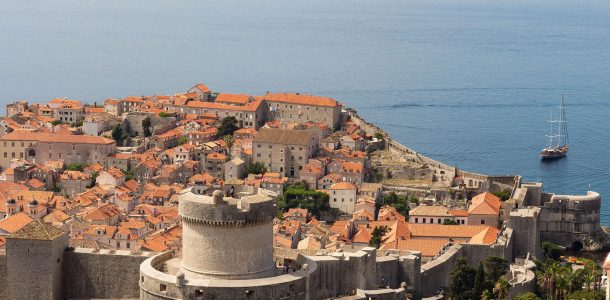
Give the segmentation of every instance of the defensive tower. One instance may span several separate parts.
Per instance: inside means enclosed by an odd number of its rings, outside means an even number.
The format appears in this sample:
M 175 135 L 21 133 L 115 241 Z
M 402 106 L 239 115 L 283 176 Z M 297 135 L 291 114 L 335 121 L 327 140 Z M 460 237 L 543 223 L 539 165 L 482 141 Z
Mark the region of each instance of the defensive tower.
M 215 191 L 211 197 L 203 194 L 195 187 L 181 192 L 179 203 L 179 213 L 183 221 L 183 243 L 181 269 L 187 279 L 251 279 L 267 277 L 276 275 L 276 270 L 273 258 L 273 236 L 272 221 L 275 214 L 275 207 L 274 200 L 264 195 L 256 195 L 243 197 L 239 199 L 224 196 L 223 191 Z

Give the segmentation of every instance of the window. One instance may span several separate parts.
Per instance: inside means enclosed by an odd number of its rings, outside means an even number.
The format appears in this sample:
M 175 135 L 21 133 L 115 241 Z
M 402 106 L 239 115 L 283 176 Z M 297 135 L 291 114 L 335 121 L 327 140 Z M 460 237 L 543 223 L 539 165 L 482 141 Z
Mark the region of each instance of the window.
M 165 292 L 166 290 L 166 285 L 164 284 L 160 284 L 160 291 Z
M 426 223 L 426 218 L 422 218 L 422 223 Z
M 415 223 L 418 223 L 418 218 L 415 218 Z
M 482 225 L 485 224 L 485 220 L 481 220 L 481 223 Z

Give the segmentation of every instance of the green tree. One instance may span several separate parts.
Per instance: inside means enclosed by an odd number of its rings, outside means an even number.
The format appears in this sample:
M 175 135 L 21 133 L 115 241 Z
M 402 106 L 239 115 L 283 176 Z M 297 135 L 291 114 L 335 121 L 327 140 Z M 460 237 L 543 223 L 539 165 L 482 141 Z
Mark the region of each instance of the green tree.
M 513 300 L 543 300 L 535 294 L 531 292 L 526 292 L 528 293 L 523 293 L 516 296 Z
M 384 140 L 384 136 L 383 133 L 378 131 L 379 132 L 375 132 L 374 137 L 378 140 Z
M 557 261 L 561 259 L 560 258 L 562 254 L 562 250 L 560 246 L 553 242 L 549 241 L 543 241 L 541 245 L 542 250 L 544 255 L 548 258 L 550 258 Z
M 485 289 L 485 291 L 484 289 L 481 295 L 481 300 L 491 300 L 493 299 L 493 295 L 490 291 Z
M 121 146 L 124 140 L 128 138 L 128 133 L 124 131 L 120 124 L 118 124 L 113 128 L 112 133 L 112 138 L 116 141 L 117 145 L 117 146 Z
M 503 275 L 496 283 L 493 289 L 494 294 L 496 295 L 497 300 L 503 300 L 507 298 L 508 294 L 509 291 L 511 287 L 510 284 L 506 278 Z
M 476 299 L 480 298 L 482 294 L 486 284 L 484 267 L 482 262 L 480 262 L 477 271 L 475 278 L 474 286 L 473 291 L 473 295 Z
M 249 174 L 263 174 L 267 172 L 267 169 L 265 165 L 261 162 L 254 162 L 256 163 L 251 163 L 247 166 L 246 171 Z
M 398 193 L 392 192 L 388 194 L 385 194 L 383 198 L 383 202 L 378 205 L 380 206 L 385 205 L 389 205 L 393 207 L 401 214 L 406 217 L 408 217 L 409 213 L 409 204 L 406 196 L 397 194 Z
M 159 116 L 164 118 L 173 116 L 173 113 L 165 112 L 161 112 L 158 114 Z
M 558 262 L 554 260 L 549 259 L 540 264 L 537 271 L 536 277 L 541 291 L 545 294 L 551 299 L 555 299 L 556 291 L 556 287 L 557 277 L 561 267 Z
M 233 132 L 239 128 L 237 125 L 237 120 L 235 117 L 231 116 L 227 116 L 221 120 L 220 124 L 217 129 L 217 136 L 220 137 L 227 135 L 233 135 Z
M 450 274 L 450 283 L 449 294 L 452 300 L 464 300 L 475 299 L 473 292 L 474 283 L 477 271 L 472 267 L 468 265 L 464 257 L 460 257 L 457 261 L 453 271 Z
M 230 149 L 232 146 L 234 142 L 234 136 L 230 135 L 226 135 L 221 137 L 221 139 L 225 141 L 227 143 L 227 147 Z
M 91 178 L 91 182 L 89 186 L 87 187 L 90 188 L 96 185 L 96 179 L 99 175 L 99 172 L 96 171 L 92 173 Z
M 371 237 L 369 241 L 369 246 L 374 247 L 378 249 L 381 246 L 383 238 L 390 230 L 387 226 L 376 226 L 373 230 L 371 234 Z
M 509 268 L 509 264 L 507 260 L 503 258 L 494 256 L 490 256 L 483 259 L 483 264 L 485 271 L 485 275 L 487 283 L 486 284 L 486 288 L 491 290 L 494 286 L 497 281 L 508 272 Z
M 150 119 L 150 118 L 146 117 L 142 122 L 143 132 L 145 137 L 150 137 L 152 134 L 152 125 Z
M 458 223 L 454 220 L 446 219 L 443 221 L 443 225 L 458 225 Z
M 327 212 L 331 211 L 328 194 L 310 189 L 304 184 L 299 182 L 286 187 L 283 194 L 278 201 L 278 208 L 283 211 L 286 211 L 291 208 L 303 208 L 308 209 L 309 212 L 317 217 L 319 217 L 322 212 Z
M 178 145 L 180 145 L 184 144 L 188 142 L 188 138 L 185 136 L 180 136 L 182 137 L 178 138 Z
M 84 169 L 84 166 L 82 164 L 78 163 L 72 163 L 67 166 L 66 170 L 71 171 L 81 171 L 81 173 Z
M 590 300 L 604 300 L 605 298 L 605 292 L 602 291 L 597 293 L 592 291 L 581 290 L 572 293 L 566 296 L 565 299 L 570 300 L 585 300 L 583 299 Z
M 499 192 L 497 192 L 491 193 L 501 199 L 501 201 L 505 201 L 509 199 L 510 199 L 511 193 L 511 191 L 507 189 L 503 190 Z

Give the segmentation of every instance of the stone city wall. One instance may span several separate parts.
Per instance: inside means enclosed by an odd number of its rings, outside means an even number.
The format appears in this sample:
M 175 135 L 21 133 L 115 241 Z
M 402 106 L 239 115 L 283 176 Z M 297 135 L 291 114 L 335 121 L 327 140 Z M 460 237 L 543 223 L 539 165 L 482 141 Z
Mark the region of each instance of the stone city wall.
M 4 250 L 0 250 L 0 278 L 5 279 L 0 281 L 0 299 L 7 299 L 6 283 L 6 279 L 8 275 L 7 272 L 7 259 L 6 254 Z
M 92 249 L 79 248 L 75 249 L 69 248 L 64 253 L 64 267 L 63 272 L 65 285 L 64 288 L 64 298 L 68 299 L 73 298 L 138 298 L 140 293 L 138 284 L 140 265 L 143 261 L 147 259 L 151 253 L 145 252 L 141 254 L 132 254 L 128 251 L 114 251 L 103 250 L 96 252 Z
M 316 262 L 303 256 L 298 256 L 295 262 L 303 267 L 288 274 L 265 278 L 244 280 L 194 279 L 184 282 L 175 276 L 159 271 L 165 261 L 173 257 L 170 251 L 146 260 L 141 266 L 140 289 L 141 287 L 140 299 L 214 299 L 218 300 L 249 299 L 255 300 L 260 299 L 301 299 L 308 300 L 319 299 L 318 294 L 318 271 Z
M 589 191 L 586 196 L 553 195 L 549 201 L 545 202 L 540 215 L 540 235 L 541 241 L 550 240 L 566 247 L 571 247 L 574 242 L 584 243 L 601 230 L 600 221 L 600 216 L 601 198 L 598 193 Z
M 456 244 L 450 247 L 446 252 L 436 259 L 428 262 L 421 267 L 421 292 L 423 296 L 428 296 L 433 295 L 444 289 L 449 287 L 450 279 L 450 274 L 453 270 L 458 259 L 464 255 L 464 249 L 462 245 Z

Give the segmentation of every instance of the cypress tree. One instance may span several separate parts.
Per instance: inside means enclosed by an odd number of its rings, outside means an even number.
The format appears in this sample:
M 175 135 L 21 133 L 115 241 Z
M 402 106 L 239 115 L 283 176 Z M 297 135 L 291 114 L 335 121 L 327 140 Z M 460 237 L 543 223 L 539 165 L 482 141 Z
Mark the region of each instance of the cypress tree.
M 479 263 L 479 265 L 476 273 L 473 291 L 474 297 L 474 299 L 480 299 L 484 289 L 485 289 L 485 275 L 484 268 L 482 263 Z

